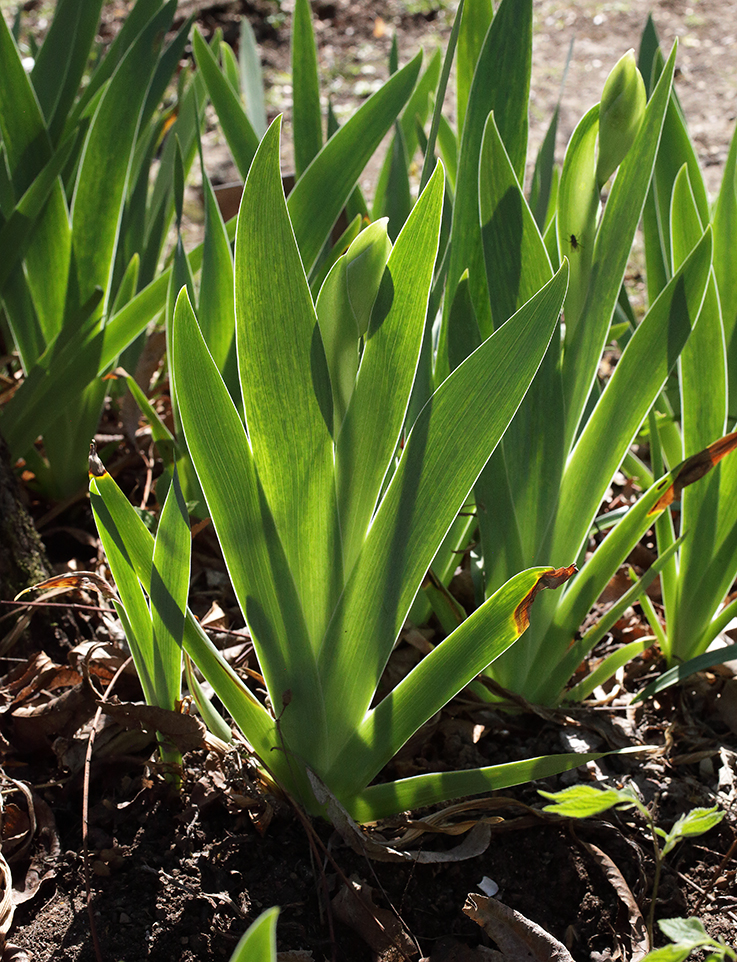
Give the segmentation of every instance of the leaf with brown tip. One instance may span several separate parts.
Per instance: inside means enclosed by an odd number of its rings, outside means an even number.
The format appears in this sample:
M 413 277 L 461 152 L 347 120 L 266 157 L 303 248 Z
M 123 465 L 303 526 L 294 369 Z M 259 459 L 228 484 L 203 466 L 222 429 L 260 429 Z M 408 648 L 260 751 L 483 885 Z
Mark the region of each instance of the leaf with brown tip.
M 529 611 L 535 598 L 540 591 L 546 588 L 556 589 L 570 579 L 578 571 L 577 564 L 573 563 L 568 566 L 555 569 L 551 568 L 540 576 L 536 583 L 515 610 L 514 619 L 520 635 L 524 633 L 529 626 Z

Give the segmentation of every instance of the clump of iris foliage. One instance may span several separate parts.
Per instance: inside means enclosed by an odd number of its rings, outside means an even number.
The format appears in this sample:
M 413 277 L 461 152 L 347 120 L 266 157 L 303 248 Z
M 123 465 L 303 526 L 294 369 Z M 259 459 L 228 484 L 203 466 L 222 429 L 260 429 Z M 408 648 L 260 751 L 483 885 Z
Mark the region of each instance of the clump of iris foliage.
M 667 621 L 653 620 L 654 638 L 671 664 L 701 653 L 733 614 L 721 605 L 737 571 L 737 459 L 726 458 L 736 439 L 725 435 L 736 362 L 735 145 L 730 152 L 722 191 L 711 209 L 673 86 L 677 49 L 665 57 L 648 22 L 638 57 L 625 52 L 570 139 L 560 171 L 553 163 L 557 110 L 525 194 L 533 9 L 531 0 L 461 3 L 446 52 L 406 63 L 342 125 L 322 113 L 315 43 L 308 0 L 296 0 L 293 27 L 295 187 L 285 200 L 280 163 L 280 117 L 265 125 L 255 44 L 244 28 L 240 59 L 218 38 L 192 37 L 196 69 L 180 78 L 174 128 L 159 104 L 190 25 L 165 49 L 160 42 L 176 4 L 137 3 L 118 39 L 78 94 L 100 0 L 75 4 L 77 31 L 62 45 L 64 1 L 29 76 L 3 22 L 0 43 L 8 78 L 0 94 L 0 123 L 8 178 L 3 182 L 0 293 L 26 378 L 0 420 L 13 452 L 58 491 L 73 489 L 105 392 L 101 378 L 119 359 L 134 364 L 146 326 L 159 319 L 165 326 L 176 432 L 164 428 L 141 389 L 133 389 L 150 422 L 167 470 L 156 491 L 163 506 L 154 537 L 95 455 L 91 460 L 90 500 L 121 598 L 118 605 L 148 702 L 173 709 L 180 695 L 184 651 L 189 685 L 209 725 L 224 731 L 197 684 L 192 663 L 213 687 L 269 776 L 314 812 L 323 812 L 326 794 L 359 821 L 576 767 L 594 755 L 560 755 L 372 785 L 382 767 L 432 715 L 482 672 L 532 701 L 550 704 L 584 696 L 647 643 L 628 646 L 570 691 L 570 677 L 614 618 L 660 573 Z M 263 673 L 269 704 L 260 701 L 221 659 L 188 609 L 189 511 L 211 518 Z M 224 224 L 203 164 L 206 239 L 187 254 L 180 235 L 169 266 L 159 269 L 160 248 L 172 219 L 181 222 L 182 192 L 209 99 L 245 184 L 238 219 Z M 579 638 L 579 626 L 612 575 L 653 523 L 661 552 L 657 562 L 598 626 Z M 448 634 L 388 695 L 375 699 L 381 675 L 407 617 L 421 623 L 433 608 Z M 607 488 L 620 468 L 639 480 L 644 492 L 584 564 L 589 535 Z M 645 231 L 649 309 L 636 321 L 622 281 L 639 222 Z M 460 553 L 471 553 L 478 604 L 469 616 L 446 591 Z M 356 183 L 386 134 L 394 131 L 370 209 Z M 605 387 L 597 376 L 603 348 L 616 341 L 622 356 Z M 453 57 L 457 59 L 456 128 L 442 114 Z M 638 435 L 650 439 L 651 469 L 630 452 Z M 151 158 L 161 148 L 163 160 L 154 188 L 147 187 Z M 423 161 L 416 198 L 409 177 L 417 155 Z M 349 224 L 338 239 L 332 229 L 343 211 Z M 57 98 L 50 77 L 69 78 Z M 680 503 L 680 532 L 675 530 L 673 503 Z M 42 435 L 47 464 L 34 445 Z

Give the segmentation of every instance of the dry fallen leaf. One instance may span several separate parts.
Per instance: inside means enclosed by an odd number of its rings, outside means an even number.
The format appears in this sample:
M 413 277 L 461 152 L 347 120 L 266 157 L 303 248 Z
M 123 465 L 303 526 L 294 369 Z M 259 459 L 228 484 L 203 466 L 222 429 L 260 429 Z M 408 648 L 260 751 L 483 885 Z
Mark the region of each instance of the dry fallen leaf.
M 14 906 L 12 894 L 12 877 L 10 868 L 1 852 L 0 853 L 0 885 L 2 888 L 0 895 L 0 953 L 4 953 L 5 943 L 8 932 L 12 926 L 14 911 Z
M 68 689 L 58 696 L 40 704 L 16 708 L 11 715 L 13 726 L 13 746 L 20 751 L 29 752 L 49 750 L 53 739 L 59 737 L 69 737 L 94 714 L 95 694 L 91 687 L 84 682 Z
M 107 701 L 97 703 L 105 713 L 123 727 L 129 729 L 138 729 L 149 732 L 158 732 L 173 743 L 180 753 L 202 747 L 206 727 L 197 716 L 183 714 L 155 706 L 133 703 L 122 703 L 113 698 Z
M 618 867 L 608 855 L 596 846 L 592 844 L 579 839 L 580 843 L 596 861 L 615 890 L 620 900 L 626 908 L 629 926 L 628 938 L 631 944 L 630 962 L 640 962 L 647 954 L 650 948 L 646 925 L 634 896 Z
M 3 814 L 3 853 L 13 865 L 25 862 L 33 844 L 33 854 L 27 865 L 21 887 L 18 883 L 11 893 L 13 904 L 15 906 L 27 901 L 36 895 L 42 883 L 48 879 L 55 877 L 56 870 L 52 863 L 59 855 L 61 848 L 54 815 L 48 803 L 27 784 L 13 779 L 8 779 L 24 797 L 28 812 L 22 822 L 26 827 L 24 839 L 13 838 L 13 846 L 9 850 L 7 844 L 10 839 L 6 837 L 6 817 L 11 806 L 7 806 Z M 19 807 L 13 804 L 12 807 L 20 811 Z M 20 824 L 17 818 L 12 823 Z
M 375 953 L 380 954 L 391 948 L 399 949 L 404 957 L 418 955 L 417 947 L 393 912 L 374 905 L 371 887 L 360 881 L 351 879 L 351 890 L 343 886 L 331 902 L 336 918 L 354 930 Z
M 574 962 L 572 957 L 565 946 L 539 926 L 524 916 L 495 899 L 473 893 L 468 896 L 463 909 L 464 914 L 480 925 L 498 946 L 506 962 Z

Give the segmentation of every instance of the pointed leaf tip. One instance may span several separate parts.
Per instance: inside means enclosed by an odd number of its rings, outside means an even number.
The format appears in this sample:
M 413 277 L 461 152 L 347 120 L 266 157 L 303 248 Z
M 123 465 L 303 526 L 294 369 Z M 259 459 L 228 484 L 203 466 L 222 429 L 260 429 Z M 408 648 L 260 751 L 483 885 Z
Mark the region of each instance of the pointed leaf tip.
M 578 570 L 577 565 L 574 563 L 568 566 L 555 569 L 549 569 L 540 576 L 535 584 L 515 610 L 514 615 L 515 624 L 520 635 L 526 631 L 530 624 L 529 613 L 532 603 L 539 592 L 546 588 L 556 589 L 572 577 Z

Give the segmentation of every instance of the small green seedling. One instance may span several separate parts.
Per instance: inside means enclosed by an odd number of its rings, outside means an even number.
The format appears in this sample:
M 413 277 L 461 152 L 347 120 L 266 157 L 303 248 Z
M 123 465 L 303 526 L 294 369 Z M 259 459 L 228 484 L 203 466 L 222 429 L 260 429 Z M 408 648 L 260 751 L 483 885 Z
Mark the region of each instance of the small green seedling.
M 659 929 L 671 940 L 673 944 L 654 950 L 646 955 L 643 962 L 684 962 L 693 951 L 706 949 L 710 952 L 706 957 L 706 962 L 724 962 L 737 959 L 737 953 L 722 941 L 711 939 L 698 918 L 675 918 L 658 921 Z
M 587 785 L 575 785 L 556 793 L 539 791 L 542 796 L 552 800 L 554 804 L 546 805 L 543 810 L 565 817 L 582 818 L 597 815 L 614 808 L 620 811 L 635 808 L 645 819 L 652 835 L 655 864 L 651 901 L 647 924 L 649 941 L 652 945 L 654 914 L 662 865 L 666 855 L 684 838 L 701 835 L 711 830 L 723 819 L 724 813 L 717 810 L 717 805 L 710 808 L 696 808 L 681 816 L 668 831 L 657 827 L 652 813 L 637 795 L 633 786 L 629 785 L 622 789 L 609 788 L 600 789 Z M 668 959 L 686 959 L 687 955 L 667 956 Z

